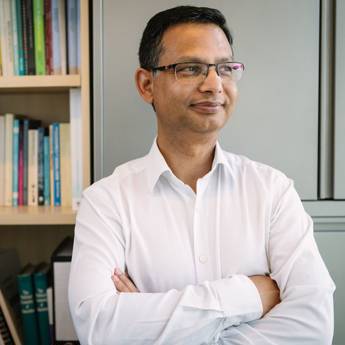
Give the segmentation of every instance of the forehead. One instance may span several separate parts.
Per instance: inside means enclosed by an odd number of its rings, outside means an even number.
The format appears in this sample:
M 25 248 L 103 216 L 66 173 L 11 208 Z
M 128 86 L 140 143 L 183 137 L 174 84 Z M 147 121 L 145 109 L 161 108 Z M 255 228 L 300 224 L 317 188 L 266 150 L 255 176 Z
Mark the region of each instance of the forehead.
M 232 57 L 232 50 L 226 36 L 221 28 L 214 24 L 185 23 L 187 24 L 179 24 L 168 29 L 164 34 L 162 40 L 162 53 L 160 56 L 160 63 L 169 63 L 176 62 L 180 58 L 186 56 L 194 57 L 198 59 L 205 60 L 205 62 L 213 63 L 214 61 Z

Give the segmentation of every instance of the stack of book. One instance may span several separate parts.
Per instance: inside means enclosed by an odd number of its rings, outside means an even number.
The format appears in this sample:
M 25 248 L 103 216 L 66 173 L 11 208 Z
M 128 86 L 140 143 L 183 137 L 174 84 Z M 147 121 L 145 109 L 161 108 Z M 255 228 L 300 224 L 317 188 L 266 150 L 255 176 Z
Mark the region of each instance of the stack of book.
M 80 0 L 0 0 L 0 76 L 45 75 L 74 74 L 79 74 L 80 62 Z
M 22 116 L 11 114 L 0 115 L 0 206 L 20 206 L 24 205 L 35 206 L 47 205 L 72 207 L 77 210 L 81 198 L 82 182 L 80 124 L 80 117 L 74 108 L 76 97 L 80 96 L 79 90 L 71 90 L 71 123 L 51 123 L 48 128 L 41 127 L 41 122 Z

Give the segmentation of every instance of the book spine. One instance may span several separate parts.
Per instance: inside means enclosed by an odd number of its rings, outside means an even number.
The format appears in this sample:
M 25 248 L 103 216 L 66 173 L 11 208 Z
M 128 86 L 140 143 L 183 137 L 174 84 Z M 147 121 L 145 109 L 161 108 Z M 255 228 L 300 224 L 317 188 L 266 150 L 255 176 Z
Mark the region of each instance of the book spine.
M 35 40 L 34 38 L 35 45 L 34 43 L 35 51 L 35 57 L 36 75 L 46 75 L 45 64 L 46 66 L 45 57 L 45 49 L 44 42 L 45 44 L 44 33 L 44 11 L 43 0 L 33 0 L 33 8 L 34 30 L 34 34 Z
M 5 117 L 0 115 L 0 206 L 4 206 L 5 204 Z
M 44 17 L 45 39 L 45 49 L 46 63 L 46 73 L 50 75 L 53 74 L 52 69 L 52 25 L 51 4 L 51 0 L 44 0 Z
M 77 2 L 77 72 L 79 75 L 80 71 L 80 44 L 81 40 L 80 33 L 80 0 L 76 0 Z
M 50 140 L 48 135 L 44 137 L 44 150 L 43 154 L 44 158 L 44 205 L 50 205 Z
M 18 160 L 19 154 L 19 121 L 18 119 L 14 119 L 13 126 L 13 131 L 12 158 L 12 206 L 18 206 L 18 166 L 19 158 Z
M 24 11 L 26 19 L 26 33 L 27 47 L 28 69 L 28 74 L 31 75 L 35 75 L 36 72 L 35 67 L 35 46 L 34 37 L 33 16 L 33 11 L 32 0 L 24 0 L 23 2 L 24 8 L 25 6 L 25 11 Z
M 29 164 L 28 175 L 28 205 L 34 206 L 38 205 L 38 185 L 37 187 L 38 179 L 38 130 L 34 129 L 29 129 L 29 147 L 28 166 Z
M 26 10 L 26 5 L 25 0 L 20 0 L 21 6 L 20 11 L 21 9 L 22 27 L 23 49 L 24 67 L 24 75 L 28 75 L 29 66 L 28 65 L 29 61 L 28 52 L 28 32 L 27 27 L 28 29 Z
M 36 308 L 40 338 L 40 345 L 50 345 L 49 322 L 48 310 L 47 299 L 47 295 L 48 279 L 46 273 L 38 273 L 34 275 L 35 294 Z
M 58 7 L 59 13 L 59 28 L 60 36 L 59 34 L 60 42 L 60 54 L 61 68 L 61 72 L 63 75 L 67 74 L 67 55 L 66 48 L 67 50 L 66 35 L 66 17 L 65 4 L 65 0 L 60 0 L 58 4 L 59 8 Z
M 77 64 L 77 51 L 78 47 L 77 32 L 77 0 L 71 0 L 67 2 L 67 22 L 68 28 L 67 32 L 68 52 L 68 74 L 77 74 L 78 67 Z
M 28 149 L 29 151 L 28 144 L 28 138 L 29 124 L 29 120 L 25 118 L 23 126 L 23 160 L 24 164 L 23 165 L 23 205 L 28 205 Z
M 61 199 L 60 166 L 60 127 L 59 123 L 53 123 L 53 164 L 54 186 L 54 206 L 61 206 Z
M 23 44 L 23 30 L 22 17 L 21 0 L 15 0 L 16 21 L 17 27 L 17 31 L 16 29 L 18 41 L 18 74 L 21 75 L 25 75 L 24 53 Z
M 52 59 L 52 64 L 53 74 L 61 74 L 61 67 L 60 46 L 60 37 L 59 16 L 59 0 L 52 0 L 51 4 L 52 16 L 52 46 L 53 50 Z
M 32 279 L 32 275 L 18 275 L 17 277 L 21 308 L 22 322 L 24 334 L 24 341 L 25 345 L 35 345 L 39 344 L 39 339 L 37 325 L 34 296 L 33 286 Z
M 53 313 L 53 291 L 52 286 L 49 286 L 47 289 L 47 297 L 48 315 L 49 326 L 50 340 L 50 344 L 54 345 L 54 332 Z
M 44 128 L 40 127 L 38 130 L 38 205 L 44 205 L 44 163 L 43 150 L 44 132 Z
M 11 9 L 12 25 L 13 45 L 13 49 L 14 69 L 14 73 L 15 75 L 19 75 L 19 54 L 18 45 L 17 18 L 16 5 L 16 1 L 12 0 L 11 3 Z
M 61 183 L 61 205 L 69 207 L 72 206 L 71 177 L 71 157 L 70 150 L 71 152 L 70 143 L 70 123 L 60 123 L 60 163 L 61 179 L 60 177 Z
M 5 63 L 6 65 L 5 52 L 5 48 L 4 31 L 5 27 L 4 16 L 4 1 L 2 0 L 0 0 L 0 71 L 1 75 L 6 75 L 6 71 L 5 73 L 6 68 Z
M 54 171 L 53 165 L 54 167 L 53 156 L 53 124 L 49 125 L 49 139 L 50 163 L 50 205 L 53 206 L 54 206 L 54 174 L 53 169 Z
M 13 135 L 13 124 L 14 118 L 13 114 L 6 114 L 5 117 L 5 182 L 6 180 L 5 187 L 5 206 L 12 206 L 12 157 Z
M 2 23 L 1 34 L 3 37 L 3 41 L 1 42 L 3 53 L 2 57 L 2 61 L 6 61 L 4 72 L 4 76 L 14 76 L 14 69 L 13 46 L 13 34 L 12 30 L 13 30 L 11 14 L 11 5 L 10 0 L 3 0 L 2 17 L 1 21 Z
M 23 187 L 24 179 L 24 121 L 20 119 L 19 124 L 19 147 L 18 152 L 19 150 L 18 163 L 18 205 L 24 205 L 24 185 Z

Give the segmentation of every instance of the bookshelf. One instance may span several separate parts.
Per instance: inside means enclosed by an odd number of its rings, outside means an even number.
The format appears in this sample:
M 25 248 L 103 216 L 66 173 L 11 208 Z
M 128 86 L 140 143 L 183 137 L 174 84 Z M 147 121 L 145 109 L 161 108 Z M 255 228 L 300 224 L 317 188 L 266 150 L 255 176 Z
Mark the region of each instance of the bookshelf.
M 82 133 L 83 189 L 90 185 L 90 91 L 89 34 L 90 30 L 89 21 L 89 0 L 80 0 L 80 74 L 68 75 L 44 75 L 0 77 L 0 114 L 10 113 L 27 115 L 30 119 L 41 120 L 44 127 L 53 122 L 69 122 L 69 92 L 71 88 L 79 88 L 81 93 Z M 28 261 L 35 263 L 44 260 L 49 262 L 51 252 L 64 237 L 73 233 L 73 226 L 75 222 L 76 212 L 69 207 L 39 206 L 24 206 L 12 207 L 0 206 L 0 248 L 16 247 L 23 265 Z

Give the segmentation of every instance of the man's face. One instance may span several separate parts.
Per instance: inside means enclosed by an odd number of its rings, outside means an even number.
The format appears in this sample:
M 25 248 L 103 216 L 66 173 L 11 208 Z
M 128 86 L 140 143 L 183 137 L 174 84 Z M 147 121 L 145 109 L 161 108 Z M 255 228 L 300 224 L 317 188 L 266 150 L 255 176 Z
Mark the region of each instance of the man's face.
M 207 133 L 218 132 L 226 123 L 234 108 L 237 98 L 237 84 L 233 81 L 223 82 L 216 72 L 214 67 L 210 67 L 207 78 L 200 82 L 185 82 L 181 80 L 176 80 L 173 71 L 167 72 L 159 72 L 154 76 L 153 85 L 153 101 L 157 115 L 159 128 L 174 134 L 181 131 L 192 133 Z M 232 51 L 229 43 L 224 33 L 218 26 L 211 24 L 181 24 L 168 29 L 165 33 L 162 40 L 163 49 L 159 61 L 159 66 L 183 62 L 193 62 L 216 63 L 232 60 Z

